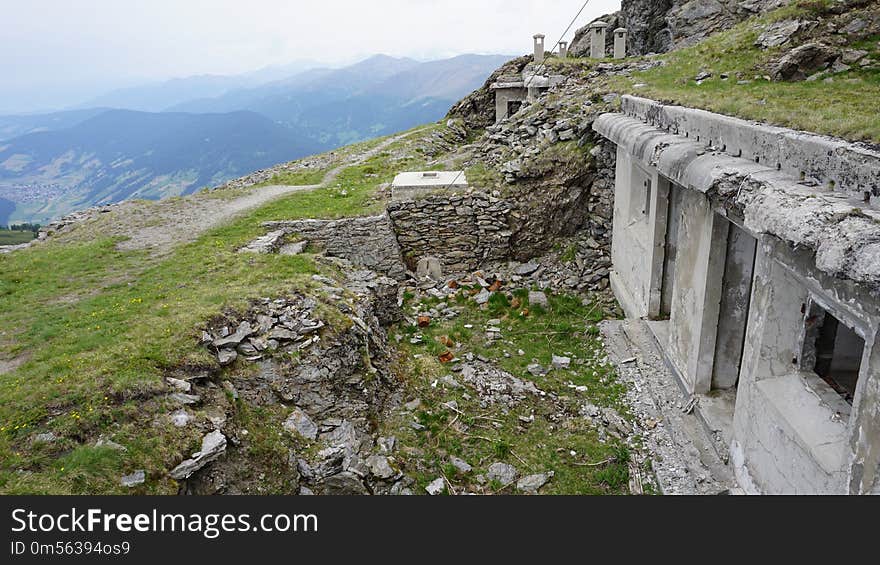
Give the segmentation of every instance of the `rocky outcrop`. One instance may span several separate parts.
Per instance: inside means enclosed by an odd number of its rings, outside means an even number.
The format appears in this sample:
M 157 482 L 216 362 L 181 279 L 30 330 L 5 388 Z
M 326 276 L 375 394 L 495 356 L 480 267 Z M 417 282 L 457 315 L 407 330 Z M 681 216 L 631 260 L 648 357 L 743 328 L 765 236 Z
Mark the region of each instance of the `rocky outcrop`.
M 645 55 L 651 53 L 662 53 L 700 41 L 712 34 L 755 15 L 775 9 L 788 4 L 788 0 L 623 0 L 620 12 L 599 18 L 609 24 L 609 32 L 619 26 L 629 30 L 628 52 L 634 55 Z M 588 25 L 577 31 L 571 52 L 584 57 L 589 51 Z M 613 44 L 613 36 L 608 33 L 608 52 Z
M 214 352 L 220 365 L 225 366 L 233 364 L 240 356 L 249 361 L 258 361 L 282 349 L 300 351 L 311 346 L 320 339 L 318 334 L 325 325 L 323 321 L 316 319 L 314 311 L 318 303 L 313 299 L 298 296 L 289 298 L 267 299 L 260 301 L 244 319 L 231 324 L 226 320 L 214 324 L 202 333 L 202 342 Z
M 671 43 L 670 48 L 678 48 L 696 43 L 715 33 L 753 16 L 776 9 L 789 4 L 790 0 L 690 0 L 685 2 L 675 1 L 666 16 Z M 627 12 L 628 16 L 635 16 L 641 5 L 651 4 L 642 0 L 634 3 Z
M 226 437 L 219 431 L 216 430 L 208 434 L 203 438 L 200 451 L 193 455 L 193 457 L 182 462 L 169 473 L 171 478 L 179 480 L 187 479 L 195 473 L 210 463 L 216 460 L 225 452 L 227 444 Z
M 257 493 L 264 489 L 291 494 L 389 494 L 404 475 L 393 465 L 394 438 L 377 437 L 373 424 L 384 410 L 399 404 L 398 383 L 389 369 L 391 361 L 385 326 L 399 319 L 398 284 L 371 271 L 358 271 L 350 264 L 338 259 L 330 261 L 348 275 L 343 281 L 315 275 L 316 295 L 327 297 L 324 304 L 304 295 L 258 300 L 244 313 L 231 312 L 208 323 L 203 341 L 212 354 L 236 346 L 256 355 L 240 359 L 239 364 L 225 372 L 190 379 L 192 396 L 202 405 L 199 413 L 185 410 L 180 426 L 197 426 L 206 413 L 210 432 L 204 435 L 201 449 L 168 472 L 172 478 L 181 481 L 182 492 L 194 494 Z M 263 442 L 277 442 L 280 436 L 288 454 L 255 461 Z M 248 413 L 261 415 L 246 427 Z M 319 315 L 334 310 L 330 318 Z
M 675 5 L 682 3 L 675 0 L 624 0 L 621 5 L 622 18 L 621 25 L 629 30 L 628 47 L 628 52 L 638 56 L 650 53 L 662 53 L 668 51 L 672 45 L 672 34 L 668 18 Z
M 770 68 L 770 75 L 773 80 L 780 81 L 801 81 L 818 72 L 825 69 L 838 56 L 833 50 L 824 45 L 817 43 L 809 43 L 797 47 L 786 54 L 780 59 L 772 64 Z
M 580 242 L 590 241 L 590 246 L 578 245 L 577 257 L 587 263 L 599 262 L 604 264 L 606 252 L 610 249 L 610 229 L 613 205 L 614 154 L 596 146 L 600 143 L 592 131 L 592 121 L 617 100 L 616 96 L 585 91 L 584 83 L 597 86 L 605 77 L 624 76 L 662 64 L 652 61 L 599 63 L 582 79 L 568 79 L 533 104 L 526 104 L 517 114 L 487 129 L 484 141 L 478 148 L 481 162 L 497 167 L 507 182 L 502 196 L 511 203 L 511 258 L 522 261 L 545 254 L 559 238 L 577 237 Z
M 870 3 L 859 0 L 840 1 L 824 9 L 822 14 L 817 13 L 815 19 L 796 19 L 779 21 L 766 26 L 754 44 L 763 49 L 778 50 L 764 67 L 771 79 L 778 81 L 826 80 L 833 81 L 833 75 L 849 71 L 854 68 L 869 70 L 880 68 L 880 64 L 871 55 L 869 51 L 858 48 L 856 44 L 880 33 L 880 10 L 875 5 L 867 9 L 854 9 Z M 843 5 L 850 6 L 851 10 L 841 10 Z

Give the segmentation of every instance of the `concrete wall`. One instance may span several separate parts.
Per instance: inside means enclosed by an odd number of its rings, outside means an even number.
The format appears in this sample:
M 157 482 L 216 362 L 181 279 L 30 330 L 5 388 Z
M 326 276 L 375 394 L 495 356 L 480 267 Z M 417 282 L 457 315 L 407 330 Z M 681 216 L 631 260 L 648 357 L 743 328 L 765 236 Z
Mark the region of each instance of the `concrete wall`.
M 612 238 L 612 260 L 614 267 L 611 282 L 624 310 L 630 317 L 646 317 L 654 315 L 659 311 L 659 280 L 662 275 L 662 248 L 665 231 L 665 210 L 658 206 L 658 195 L 663 198 L 658 175 L 638 165 L 627 151 L 618 148 L 616 167 L 616 186 L 615 190 Z M 663 226 L 657 226 L 658 208 L 662 214 Z
M 627 316 L 639 318 L 658 318 L 662 313 L 662 297 L 671 282 L 670 340 L 667 354 L 691 393 L 705 393 L 711 391 L 721 297 L 722 279 L 725 267 L 729 222 L 716 214 L 710 201 L 705 195 L 679 187 L 676 218 L 667 218 L 671 184 L 648 166 L 640 165 L 624 148 L 618 148 L 612 244 L 612 287 Z M 674 274 L 668 278 L 664 289 L 664 276 L 667 245 L 676 249 Z M 667 225 L 676 225 L 675 241 L 667 241 Z
M 880 368 L 877 363 L 876 346 L 865 348 L 858 391 L 852 408 L 815 374 L 804 359 L 807 319 L 815 302 L 861 336 L 867 344 L 875 344 L 879 319 L 875 305 L 856 287 L 823 275 L 810 265 L 811 256 L 794 252 L 776 238 L 768 236 L 762 239 L 757 255 L 751 313 L 734 418 L 733 458 L 740 482 L 759 492 L 778 494 L 837 494 L 877 492 L 880 445 L 880 421 L 877 417 Z
M 880 197 L 880 152 L 838 139 L 760 124 L 696 109 L 665 105 L 645 99 L 625 95 L 622 99 L 622 112 L 663 130 L 718 149 L 727 154 L 761 164 L 797 179 L 813 179 L 819 186 L 859 196 L 864 192 L 871 192 Z
M 854 494 L 871 494 L 880 495 L 880 431 L 880 369 L 880 337 L 875 335 L 868 362 L 869 367 L 864 376 L 853 407 L 854 415 L 851 422 L 850 441 L 849 493 Z
M 753 236 L 737 225 L 731 223 L 729 227 L 720 305 L 714 364 L 711 383 L 713 391 L 734 388 L 739 378 L 750 304 L 757 241 Z
M 880 300 L 874 260 L 863 259 L 879 237 L 876 222 L 867 225 L 861 217 L 878 217 L 872 206 L 854 213 L 846 197 L 865 188 L 875 190 L 880 174 L 880 161 L 874 152 L 835 140 L 772 128 L 693 110 L 669 108 L 649 101 L 625 100 L 624 109 L 657 127 L 623 116 L 605 115 L 594 122 L 594 129 L 618 145 L 613 228 L 613 288 L 629 317 L 652 317 L 662 292 L 667 225 L 678 226 L 668 342 L 664 352 L 693 394 L 734 386 L 739 376 L 730 453 L 739 482 L 748 492 L 782 494 L 880 494 Z M 815 373 L 815 356 L 811 353 L 816 311 L 826 311 L 864 340 L 859 379 L 852 406 Z M 825 179 L 845 194 L 823 200 L 787 174 L 786 167 Z M 674 219 L 663 216 L 670 192 L 664 178 L 680 183 L 680 209 Z M 638 214 L 647 199 L 643 189 L 646 177 L 655 180 L 649 214 Z M 839 353 L 853 358 L 860 352 L 847 350 Z M 752 149 L 760 163 L 745 158 Z
M 496 123 L 500 122 L 508 117 L 508 103 L 512 101 L 519 102 L 524 102 L 528 98 L 529 90 L 524 88 L 500 88 L 495 90 Z

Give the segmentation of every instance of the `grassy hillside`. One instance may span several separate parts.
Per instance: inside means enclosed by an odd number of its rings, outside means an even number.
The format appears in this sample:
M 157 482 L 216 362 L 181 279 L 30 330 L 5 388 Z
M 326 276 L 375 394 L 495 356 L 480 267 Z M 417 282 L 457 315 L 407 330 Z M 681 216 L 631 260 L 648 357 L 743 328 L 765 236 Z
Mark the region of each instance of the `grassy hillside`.
M 603 76 L 596 80 L 585 79 L 600 64 L 615 64 L 611 61 L 585 58 L 551 59 L 549 65 L 570 76 L 586 81 L 586 86 L 593 91 L 625 93 L 796 129 L 880 144 L 880 119 L 874 101 L 880 100 L 880 26 L 868 24 L 869 34 L 830 33 L 826 29 L 843 29 L 854 20 L 861 19 L 869 22 L 878 17 L 879 4 L 866 2 L 863 8 L 835 14 L 832 0 L 796 0 L 788 6 L 745 21 L 696 45 L 654 57 L 628 58 L 627 63 L 661 61 L 662 65 L 627 76 Z M 841 53 L 863 51 L 867 54 L 856 64 L 841 72 L 825 71 L 812 80 L 795 82 L 770 80 L 769 66 L 795 47 L 810 42 L 825 42 Z M 783 45 L 762 50 L 755 42 L 773 23 L 792 21 L 812 22 Z
M 770 24 L 787 20 L 814 20 L 827 17 L 832 1 L 796 1 L 790 6 L 742 23 L 695 46 L 664 55 L 665 65 L 620 81 L 618 87 L 637 95 L 793 128 L 858 140 L 864 140 L 880 143 L 880 119 L 876 101 L 880 100 L 880 64 L 864 67 L 855 64 L 849 71 L 825 74 L 817 80 L 796 82 L 770 81 L 767 76 L 767 64 L 791 48 L 791 44 L 764 50 L 756 46 L 755 41 Z M 855 40 L 845 35 L 845 49 L 868 51 L 867 57 L 880 63 L 880 34 L 864 39 Z M 819 30 L 803 35 L 797 40 L 801 43 L 826 38 Z M 697 85 L 696 77 L 704 71 L 712 76 Z M 869 10 L 877 10 L 876 2 Z M 849 14 L 846 18 L 854 18 L 857 14 Z
M 343 171 L 329 188 L 296 194 L 265 206 L 176 250 L 170 257 L 155 258 L 146 252 L 123 252 L 116 249 L 117 238 L 64 236 L 39 247 L 0 257 L 0 359 L 11 359 L 18 368 L 0 375 L 0 492 L 76 493 L 121 491 L 117 477 L 138 467 L 160 476 L 180 459 L 179 449 L 197 440 L 196 431 L 184 431 L 152 420 L 162 409 L 163 375 L 172 368 L 212 363 L 198 343 L 197 327 L 226 308 L 244 308 L 249 299 L 308 287 L 318 268 L 309 256 L 241 255 L 235 251 L 262 233 L 261 222 L 273 220 L 351 216 L 375 211 L 382 204 L 373 197 L 377 184 L 389 181 L 397 169 L 425 166 L 418 154 L 402 160 L 393 159 L 390 150 Z M 93 445 L 97 437 L 105 434 L 128 447 L 126 452 Z M 173 480 L 151 484 L 153 492 L 176 492 Z M 37 433 L 52 433 L 60 439 L 46 443 L 34 440 Z
M 15 245 L 28 242 L 34 239 L 36 235 L 32 232 L 26 231 L 16 231 L 0 230 L 0 246 Z
M 216 364 L 198 341 L 204 322 L 227 310 L 244 310 L 252 299 L 314 289 L 312 275 L 328 269 L 311 256 L 243 255 L 236 250 L 265 232 L 262 221 L 353 216 L 380 211 L 387 196 L 376 190 L 400 171 L 431 167 L 419 148 L 445 127 L 432 124 L 360 163 L 357 156 L 376 142 L 341 151 L 349 164 L 327 187 L 283 197 L 205 233 L 167 254 L 121 250 L 111 228 L 123 216 L 110 213 L 22 252 L 0 256 L 0 493 L 176 493 L 179 485 L 166 472 L 199 447 L 200 429 L 174 427 L 162 416 L 172 410 L 164 377 L 182 368 L 193 372 Z M 595 323 L 610 312 L 567 297 L 552 297 L 553 313 L 523 314 L 525 295 L 489 304 L 487 310 L 468 309 L 460 319 L 433 322 L 414 343 L 407 338 L 414 328 L 403 324 L 391 330 L 400 337 L 400 381 L 406 393 L 423 401 L 418 423 L 431 434 L 416 434 L 410 420 L 383 423 L 407 448 L 419 487 L 438 476 L 448 452 L 465 455 L 484 464 L 509 455 L 530 468 L 548 462 L 563 466 L 551 488 L 554 493 L 625 492 L 628 454 L 612 443 L 600 443 L 587 423 L 575 428 L 549 428 L 541 418 L 561 409 L 577 414 L 575 403 L 544 407 L 530 429 L 522 431 L 522 413 L 488 410 L 475 418 L 476 400 L 456 392 L 446 396 L 434 386 L 443 371 L 436 359 L 439 345 L 453 339 L 518 375 L 533 358 L 547 365 L 553 354 L 568 351 L 591 363 L 576 377 L 549 375 L 540 385 L 561 398 L 575 387 L 586 387 L 596 405 L 621 408 L 621 390 L 605 360 Z M 699 45 L 663 56 L 666 65 L 628 77 L 605 75 L 582 86 L 567 85 L 570 106 L 595 112 L 607 110 L 601 99 L 609 91 L 633 93 L 798 128 L 880 142 L 880 127 L 874 101 L 880 100 L 880 77 L 876 68 L 854 68 L 823 81 L 791 83 L 764 80 L 765 65 L 783 49 L 761 50 L 753 45 L 764 26 L 783 19 L 823 17 L 825 2 L 800 2 L 795 6 L 740 25 Z M 240 406 L 240 417 L 246 419 L 254 462 L 286 460 L 287 454 L 278 437 L 277 422 Z M 290 169 L 268 183 L 314 184 L 329 170 Z M 477 331 L 495 317 L 502 319 L 511 343 L 491 345 Z M 579 59 L 551 62 L 572 76 L 585 78 L 600 62 Z M 476 444 L 449 430 L 460 415 L 454 410 L 468 410 L 468 425 L 477 428 Z M 497 171 L 479 162 L 469 169 L 471 182 L 500 182 Z M 149 480 L 133 492 L 119 485 L 119 476 L 143 468 Z M 564 112 L 558 91 L 530 111 Z M 876 36 L 847 45 L 879 56 Z M 241 196 L 246 188 L 195 195 L 193 199 Z M 410 295 L 405 306 L 420 309 L 436 306 L 434 299 L 416 305 Z M 546 150 L 549 172 L 564 159 Z M 137 210 L 146 224 L 156 219 L 146 207 Z M 125 446 L 125 451 L 97 442 L 103 438 Z M 695 77 L 703 71 L 713 75 L 698 85 Z M 455 162 L 458 155 L 441 155 L 434 158 Z

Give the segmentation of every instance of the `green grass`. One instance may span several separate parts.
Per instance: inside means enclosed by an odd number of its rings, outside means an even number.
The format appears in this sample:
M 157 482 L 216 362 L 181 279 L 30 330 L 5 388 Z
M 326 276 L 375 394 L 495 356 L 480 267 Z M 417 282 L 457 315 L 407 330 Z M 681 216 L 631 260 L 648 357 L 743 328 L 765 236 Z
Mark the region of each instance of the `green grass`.
M 36 237 L 34 233 L 29 231 L 18 231 L 0 230 L 0 246 L 21 244 L 26 243 L 32 240 Z
M 160 478 L 199 444 L 196 430 L 179 430 L 150 416 L 173 411 L 165 402 L 164 374 L 180 366 L 213 366 L 214 360 L 197 344 L 198 330 L 207 320 L 228 308 L 245 309 L 250 299 L 307 289 L 318 269 L 310 256 L 242 255 L 235 251 L 264 232 L 263 221 L 308 218 L 332 218 L 362 214 L 382 208 L 382 200 L 374 195 L 376 184 L 391 179 L 397 170 L 423 164 L 419 157 L 394 158 L 395 149 L 406 148 L 406 140 L 360 165 L 343 170 L 331 187 L 292 195 L 269 204 L 174 251 L 170 256 L 155 259 L 146 252 L 118 252 L 115 239 L 101 238 L 83 241 L 54 241 L 0 258 L 0 358 L 24 358 L 24 363 L 14 371 L 0 375 L 0 493 L 52 493 L 121 492 L 119 474 L 145 468 L 149 476 Z M 91 444 L 102 433 L 128 448 L 126 453 L 93 448 Z M 173 481 L 149 480 L 146 492 L 173 493 L 177 487 Z M 53 431 L 60 439 L 48 444 L 31 444 L 34 434 Z
M 503 182 L 503 178 L 501 174 L 498 170 L 489 167 L 483 163 L 477 163 L 466 169 L 465 174 L 468 184 L 482 190 L 491 191 L 502 186 Z
M 523 173 L 532 177 L 541 177 L 552 174 L 556 171 L 564 171 L 566 175 L 576 176 L 578 172 L 586 173 L 592 162 L 592 158 L 589 153 L 592 148 L 590 145 L 580 146 L 578 141 L 559 142 L 551 145 L 535 156 L 525 160 L 522 166 Z
M 577 416 L 580 403 L 586 401 L 628 414 L 623 404 L 624 387 L 605 358 L 596 323 L 612 314 L 600 305 L 584 304 L 575 296 L 552 296 L 550 313 L 527 304 L 527 291 L 516 291 L 512 300 L 499 293 L 483 311 L 462 295 L 454 302 L 466 310 L 453 321 L 436 321 L 426 328 L 400 327 L 395 330 L 403 336 L 402 362 L 405 366 L 407 398 L 419 398 L 422 404 L 415 417 L 426 428 L 418 432 L 410 427 L 411 415 L 387 422 L 383 433 L 398 437 L 407 473 L 415 478 L 419 491 L 443 473 L 458 491 L 513 492 L 498 485 L 479 486 L 473 479 L 498 460 L 517 466 L 521 476 L 553 470 L 556 476 L 541 492 L 545 494 L 621 494 L 627 492 L 629 455 L 626 447 L 615 439 L 602 443 L 591 421 Z M 455 351 L 485 356 L 516 377 L 533 381 L 549 398 L 530 398 L 509 410 L 502 406 L 482 406 L 473 390 L 433 386 L 437 379 L 448 373 L 461 380 L 436 358 L 448 348 L 437 340 L 446 336 L 463 347 Z M 535 361 L 549 367 L 552 355 L 566 354 L 585 361 L 583 365 L 573 364 L 570 371 L 556 370 L 536 379 L 525 368 Z M 487 320 L 502 319 L 503 340 L 490 344 L 484 337 Z M 448 454 L 463 458 L 475 468 L 471 475 L 459 475 L 448 463 Z M 424 335 L 424 344 L 410 346 L 409 339 L 415 332 Z M 423 301 L 424 310 L 438 303 L 436 298 Z M 524 425 L 519 418 L 533 416 L 535 421 Z M 458 411 L 447 408 L 450 401 L 458 403 Z M 559 421 L 555 416 L 562 411 L 569 417 Z M 576 391 L 569 386 L 586 387 L 587 392 Z
M 665 55 L 666 65 L 611 82 L 614 88 L 641 96 L 793 128 L 858 140 L 880 142 L 880 117 L 871 101 L 880 99 L 880 70 L 855 67 L 848 72 L 831 75 L 834 82 L 775 82 L 766 80 L 766 63 L 784 53 L 784 47 L 763 51 L 753 44 L 765 26 L 776 21 L 793 18 L 810 18 L 822 13 L 830 3 L 823 1 L 801 1 L 761 17 L 746 21 L 697 45 Z M 846 47 L 867 50 L 875 60 L 880 59 L 879 36 Z M 695 78 L 701 71 L 710 71 L 714 76 L 697 86 Z M 730 76 L 727 80 L 720 79 L 723 72 Z
M 308 170 L 302 170 L 285 172 L 274 176 L 270 180 L 262 184 L 269 185 L 298 186 L 307 186 L 318 185 L 322 183 L 329 169 L 312 169 Z

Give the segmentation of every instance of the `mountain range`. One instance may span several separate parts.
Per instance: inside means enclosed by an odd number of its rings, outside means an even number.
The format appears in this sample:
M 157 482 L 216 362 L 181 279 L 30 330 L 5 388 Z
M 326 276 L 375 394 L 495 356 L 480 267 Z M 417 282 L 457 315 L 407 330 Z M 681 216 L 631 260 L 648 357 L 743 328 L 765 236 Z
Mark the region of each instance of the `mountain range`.
M 446 60 L 426 62 L 380 55 L 341 69 L 312 68 L 278 79 L 279 69 L 232 77 L 200 76 L 111 92 L 77 108 L 49 114 L 0 117 L 0 224 L 23 222 L 44 223 L 75 210 L 131 198 L 157 199 L 191 193 L 268 166 L 441 119 L 455 101 L 479 87 L 508 56 L 465 55 Z

